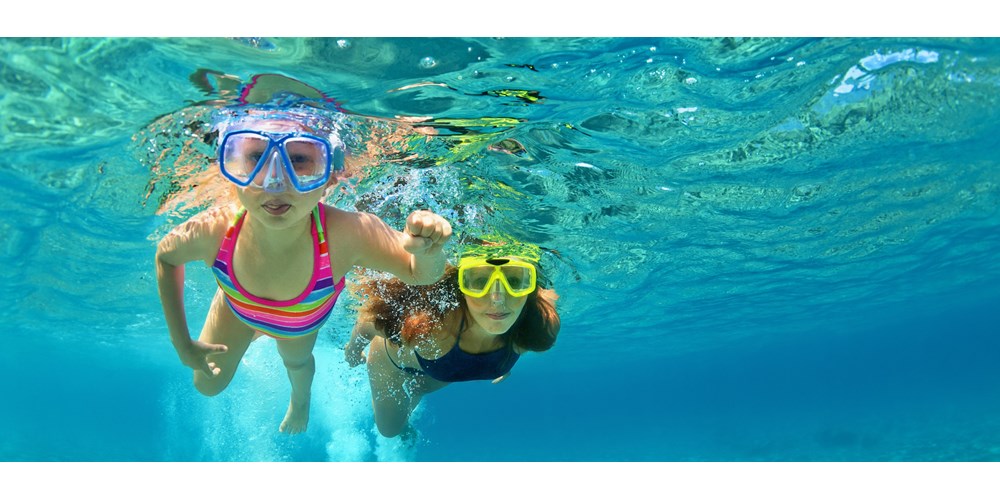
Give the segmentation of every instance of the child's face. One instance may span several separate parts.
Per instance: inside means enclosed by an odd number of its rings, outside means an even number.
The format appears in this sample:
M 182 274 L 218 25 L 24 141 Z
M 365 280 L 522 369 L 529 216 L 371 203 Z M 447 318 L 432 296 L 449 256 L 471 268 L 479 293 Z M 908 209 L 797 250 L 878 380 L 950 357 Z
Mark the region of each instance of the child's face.
M 264 186 L 258 186 L 253 183 L 246 187 L 237 187 L 237 197 L 252 217 L 262 222 L 267 226 L 278 229 L 298 224 L 301 219 L 310 215 L 312 210 L 322 198 L 325 192 L 325 187 L 304 193 L 297 191 L 293 186 L 283 166 L 282 161 L 275 150 L 268 162 L 258 175 L 265 176 L 269 171 L 274 182 L 259 182 Z M 253 124 L 251 130 L 282 133 L 301 132 L 309 132 L 296 122 L 283 120 L 268 120 Z M 335 176 L 331 175 L 331 182 L 335 182 Z

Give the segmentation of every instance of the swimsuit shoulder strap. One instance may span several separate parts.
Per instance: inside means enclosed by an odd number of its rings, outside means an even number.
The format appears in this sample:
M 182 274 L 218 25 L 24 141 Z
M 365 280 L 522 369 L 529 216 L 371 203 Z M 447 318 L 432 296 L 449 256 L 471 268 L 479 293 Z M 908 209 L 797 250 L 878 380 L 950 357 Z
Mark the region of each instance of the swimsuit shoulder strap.
M 226 230 L 224 238 L 217 258 L 228 264 L 231 260 L 231 255 L 234 248 L 236 239 L 246 213 L 246 207 L 241 207 L 236 213 Z
M 319 203 L 314 209 L 312 213 L 314 223 L 318 237 L 319 244 L 322 244 L 326 242 L 325 233 L 325 223 L 326 217 L 324 208 L 322 203 Z
M 231 223 L 230 226 L 235 226 L 246 213 L 246 211 L 247 211 L 245 207 L 240 207 L 240 208 L 236 213 L 233 218 Z

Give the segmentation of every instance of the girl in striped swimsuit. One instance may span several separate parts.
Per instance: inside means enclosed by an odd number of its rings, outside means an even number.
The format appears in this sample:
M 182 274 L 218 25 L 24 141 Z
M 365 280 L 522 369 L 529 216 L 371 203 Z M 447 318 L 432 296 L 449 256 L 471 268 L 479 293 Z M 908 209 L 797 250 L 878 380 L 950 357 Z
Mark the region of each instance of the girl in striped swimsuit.
M 442 276 L 446 259 L 441 250 L 452 234 L 449 222 L 429 211 L 415 211 L 408 217 L 404 231 L 394 230 L 373 214 L 343 211 L 320 203 L 326 188 L 335 185 L 344 160 L 344 146 L 337 133 L 337 123 L 306 109 L 243 108 L 229 112 L 219 123 L 219 165 L 221 173 L 232 182 L 241 207 L 208 210 L 177 226 L 159 242 L 155 259 L 159 291 L 170 338 L 182 363 L 194 370 L 194 386 L 205 395 L 213 396 L 226 389 L 251 342 L 263 334 L 274 337 L 291 384 L 290 404 L 278 431 L 294 434 L 306 431 L 315 365 L 312 353 L 318 330 L 328 318 L 345 283 L 345 276 L 355 265 L 388 272 L 407 283 L 428 284 Z M 219 286 L 197 341 L 191 338 L 183 307 L 184 263 L 201 260 L 212 268 Z

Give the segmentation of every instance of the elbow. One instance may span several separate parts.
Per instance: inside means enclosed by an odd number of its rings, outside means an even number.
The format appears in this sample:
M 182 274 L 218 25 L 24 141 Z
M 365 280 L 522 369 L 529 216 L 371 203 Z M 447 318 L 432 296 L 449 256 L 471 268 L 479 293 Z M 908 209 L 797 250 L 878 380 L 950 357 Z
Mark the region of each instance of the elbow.
M 163 249 L 161 244 L 157 249 L 154 259 L 154 263 L 159 276 L 167 273 L 176 266 L 168 260 L 167 252 Z
M 163 274 L 163 271 L 167 269 L 170 265 L 165 259 L 165 253 L 163 249 L 162 244 L 157 246 L 157 250 L 154 257 L 154 265 L 159 275 Z
M 157 249 L 154 259 L 154 263 L 158 279 L 172 274 L 182 264 L 175 262 L 176 255 L 172 253 L 172 249 L 169 244 L 165 244 L 166 239 L 157 246 Z

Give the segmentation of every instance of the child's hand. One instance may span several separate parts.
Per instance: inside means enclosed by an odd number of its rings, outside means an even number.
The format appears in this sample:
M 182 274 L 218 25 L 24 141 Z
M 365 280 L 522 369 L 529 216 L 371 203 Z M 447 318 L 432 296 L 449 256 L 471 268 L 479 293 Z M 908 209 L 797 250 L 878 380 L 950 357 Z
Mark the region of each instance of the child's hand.
M 199 341 L 193 341 L 187 349 L 178 349 L 178 353 L 183 364 L 195 370 L 200 370 L 210 377 L 216 377 L 221 371 L 214 362 L 208 362 L 207 355 L 214 353 L 222 353 L 228 350 L 227 346 L 220 344 L 209 344 Z
M 452 234 L 452 229 L 450 223 L 442 217 L 430 211 L 419 210 L 411 213 L 406 222 L 405 232 L 409 237 L 403 248 L 408 252 L 415 255 L 425 255 L 439 251 L 450 238 Z

